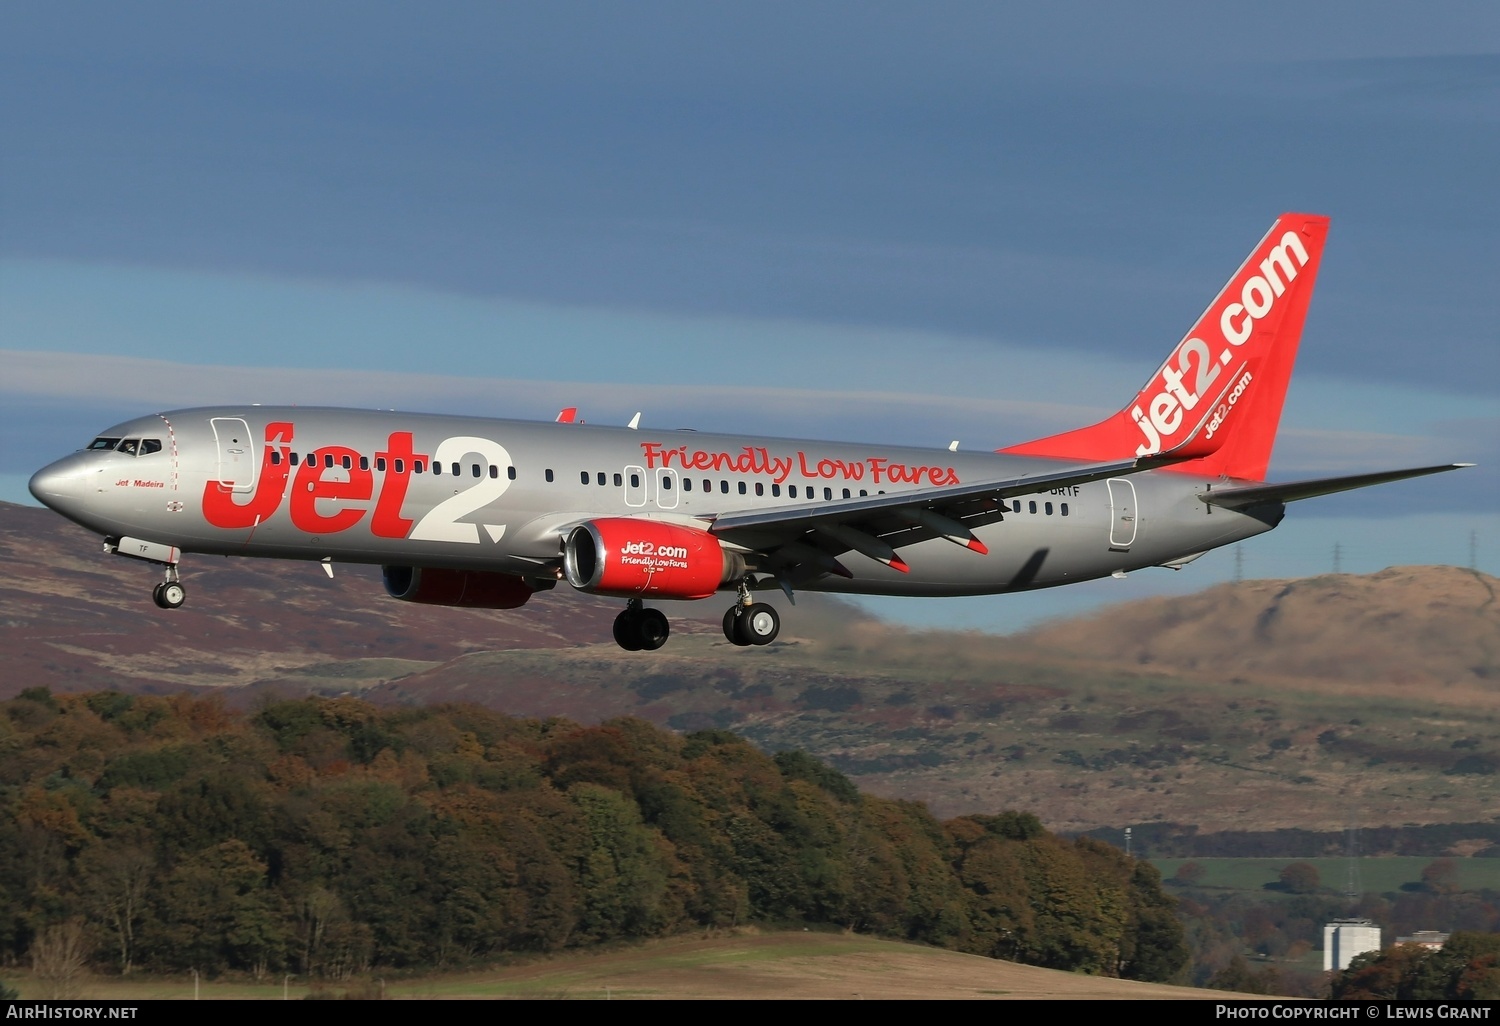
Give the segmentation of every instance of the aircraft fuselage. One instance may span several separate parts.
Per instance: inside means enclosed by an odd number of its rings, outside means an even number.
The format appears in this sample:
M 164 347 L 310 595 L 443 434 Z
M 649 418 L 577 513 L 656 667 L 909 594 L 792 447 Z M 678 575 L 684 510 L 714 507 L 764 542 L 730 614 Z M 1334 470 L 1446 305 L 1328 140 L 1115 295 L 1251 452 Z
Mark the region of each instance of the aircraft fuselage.
M 128 421 L 101 434 L 102 439 L 142 440 L 131 452 L 103 448 L 80 451 L 37 473 L 32 490 L 51 507 L 105 537 L 140 539 L 194 553 L 484 570 L 555 581 L 562 539 L 573 525 L 599 517 L 645 518 L 704 529 L 724 513 L 792 508 L 868 495 L 895 494 L 1068 469 L 1071 461 L 902 447 L 358 410 L 253 406 L 182 410 Z M 904 548 L 906 574 L 855 551 L 840 557 L 853 577 L 825 574 L 799 583 L 801 589 L 895 595 L 973 595 L 1060 585 L 1176 561 L 1265 532 L 1278 523 L 1283 509 L 1276 503 L 1242 512 L 1209 506 L 1198 495 L 1226 483 L 1172 471 L 1149 471 L 1010 497 L 1001 520 L 973 529 L 989 552 L 983 555 L 936 537 Z

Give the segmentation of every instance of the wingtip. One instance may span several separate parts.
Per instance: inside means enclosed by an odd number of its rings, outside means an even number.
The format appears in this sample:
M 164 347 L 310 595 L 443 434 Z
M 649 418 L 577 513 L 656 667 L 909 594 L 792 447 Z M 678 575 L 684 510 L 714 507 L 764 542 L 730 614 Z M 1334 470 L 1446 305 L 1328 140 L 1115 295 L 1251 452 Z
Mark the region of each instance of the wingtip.
M 910 570 L 909 566 L 899 556 L 895 556 L 886 564 L 890 567 L 904 574 L 908 574 Z
M 989 548 L 977 538 L 970 538 L 967 543 L 967 547 L 971 550 L 981 555 L 989 555 Z

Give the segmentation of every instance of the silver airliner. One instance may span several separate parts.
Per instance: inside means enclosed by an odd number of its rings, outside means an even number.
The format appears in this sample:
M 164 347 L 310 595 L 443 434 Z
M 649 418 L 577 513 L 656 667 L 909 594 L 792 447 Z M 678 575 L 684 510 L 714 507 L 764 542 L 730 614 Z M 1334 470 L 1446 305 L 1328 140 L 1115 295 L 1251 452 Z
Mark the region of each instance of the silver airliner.
M 482 608 L 513 608 L 562 581 L 581 591 L 627 599 L 612 632 L 625 650 L 656 650 L 670 634 L 666 616 L 643 601 L 736 595 L 724 618 L 724 635 L 736 645 L 767 644 L 778 636 L 779 614 L 755 593 L 804 590 L 922 596 L 993 594 L 1069 584 L 1153 566 L 1180 567 L 1208 551 L 1270 531 L 1290 501 L 1467 466 L 1451 464 L 1287 483 L 1264 481 L 1328 227 L 1324 216 L 1284 213 L 1144 388 L 1121 411 L 1096 425 L 983 453 L 585 425 L 566 415 L 551 423 L 326 408 L 241 406 L 170 411 L 126 421 L 34 475 L 29 489 L 40 502 L 104 537 L 105 550 L 162 566 L 153 600 L 167 610 L 184 604 L 180 559 L 187 553 L 281 558 L 381 565 L 388 593 L 407 601 Z

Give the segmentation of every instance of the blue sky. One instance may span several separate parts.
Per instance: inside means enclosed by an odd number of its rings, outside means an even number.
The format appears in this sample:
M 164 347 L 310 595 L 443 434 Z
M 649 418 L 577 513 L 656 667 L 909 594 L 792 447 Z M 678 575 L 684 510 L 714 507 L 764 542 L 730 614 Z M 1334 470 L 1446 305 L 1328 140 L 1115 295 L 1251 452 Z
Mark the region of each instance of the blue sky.
M 1265 3 L 1240 11 L 1193 3 L 608 5 L 86 4 L 11 2 L 0 13 L 0 498 L 23 500 L 26 475 L 108 423 L 146 410 L 220 400 L 326 402 L 545 417 L 576 402 L 593 421 L 626 419 L 767 433 L 989 448 L 1073 425 L 1114 408 L 1146 378 L 1280 210 L 1326 212 L 1334 221 L 1272 472 L 1283 478 L 1461 458 L 1483 464 L 1460 474 L 1299 505 L 1281 529 L 1241 550 L 1247 576 L 1327 571 L 1337 543 L 1344 569 L 1467 560 L 1472 532 L 1482 568 L 1500 572 L 1500 342 L 1493 303 L 1500 260 L 1500 9 L 1491 4 Z M 1234 572 L 1224 552 L 1190 567 L 1041 596 L 875 605 L 901 620 L 998 628 L 1115 597 L 1200 587 Z

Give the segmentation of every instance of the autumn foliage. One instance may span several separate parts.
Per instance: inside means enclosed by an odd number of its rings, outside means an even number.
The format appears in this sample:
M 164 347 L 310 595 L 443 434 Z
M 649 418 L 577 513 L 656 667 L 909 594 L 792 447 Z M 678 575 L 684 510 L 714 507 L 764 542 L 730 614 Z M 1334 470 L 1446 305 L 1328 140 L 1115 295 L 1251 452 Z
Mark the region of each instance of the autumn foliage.
M 769 756 L 733 734 L 714 731 L 677 735 L 632 718 L 587 728 L 565 720 L 523 720 L 470 706 L 385 709 L 347 698 L 274 702 L 249 715 L 232 714 L 212 699 L 96 694 L 56 696 L 36 688 L 0 706 L 0 959 L 19 961 L 59 924 L 80 924 L 96 970 L 128 973 L 138 968 L 347 977 L 374 967 L 414 968 L 461 965 L 515 951 L 551 951 L 603 942 L 754 924 L 823 924 L 1065 969 L 1151 980 L 1171 979 L 1187 961 L 1180 928 L 1154 869 L 1094 840 L 1065 841 L 1050 834 L 1030 815 L 971 816 L 941 824 L 921 804 L 863 796 L 840 773 L 799 751 Z

